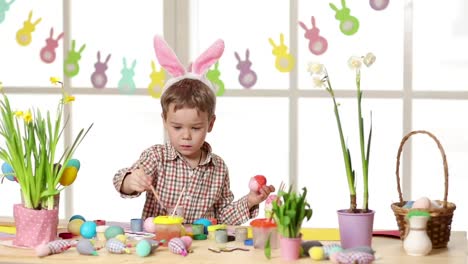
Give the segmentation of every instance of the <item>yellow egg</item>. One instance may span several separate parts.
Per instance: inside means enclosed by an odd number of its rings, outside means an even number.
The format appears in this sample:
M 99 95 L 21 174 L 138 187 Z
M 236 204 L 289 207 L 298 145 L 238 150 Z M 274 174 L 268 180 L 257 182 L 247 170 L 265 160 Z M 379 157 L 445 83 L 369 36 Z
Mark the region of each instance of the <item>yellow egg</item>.
M 71 166 L 66 168 L 65 169 L 60 179 L 60 184 L 64 186 L 68 186 L 72 184 L 75 180 L 77 176 L 77 172 L 78 172 L 77 168 Z
M 75 235 L 80 235 L 80 231 L 81 227 L 84 222 L 82 219 L 77 219 L 79 218 L 75 219 L 74 219 L 69 222 L 67 228 L 69 232 Z
M 311 247 L 308 252 L 311 258 L 311 259 L 316 260 L 323 260 L 324 258 L 324 252 L 323 247 Z
M 118 234 L 120 235 L 115 236 L 115 238 L 123 243 L 126 243 L 127 239 L 127 236 L 123 234 Z

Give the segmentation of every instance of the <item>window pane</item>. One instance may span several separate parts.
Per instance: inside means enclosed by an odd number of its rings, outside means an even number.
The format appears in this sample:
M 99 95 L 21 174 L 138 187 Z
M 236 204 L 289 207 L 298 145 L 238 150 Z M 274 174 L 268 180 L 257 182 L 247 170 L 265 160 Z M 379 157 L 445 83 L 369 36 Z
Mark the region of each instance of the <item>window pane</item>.
M 224 54 L 220 60 L 219 67 L 221 78 L 225 85 L 226 89 L 244 89 L 239 82 L 239 70 L 235 67 L 239 64 L 233 52 L 237 52 L 243 62 L 246 58 L 246 49 L 250 50 L 249 59 L 252 63 L 250 70 L 254 71 L 257 76 L 257 82 L 251 89 L 288 89 L 289 83 L 289 74 L 279 72 L 275 67 L 275 59 L 268 39 L 272 38 L 276 45 L 280 45 L 280 33 L 284 33 L 284 43 L 289 47 L 289 1 L 273 0 L 261 0 L 251 1 L 247 0 L 229 1 L 204 0 L 193 2 L 194 10 L 192 26 L 195 33 L 191 35 L 193 46 L 191 54 L 196 57 L 205 49 L 211 45 L 213 41 L 219 38 L 224 39 L 226 46 Z M 268 6 L 268 12 L 258 12 L 264 10 Z
M 456 0 L 447 2 L 433 1 L 414 1 L 414 33 L 413 66 L 414 79 L 413 84 L 415 90 L 441 90 L 445 91 L 450 90 L 467 90 L 468 75 L 466 73 L 468 69 L 468 56 L 466 49 L 468 42 L 468 30 L 467 26 L 468 22 L 468 3 L 463 0 Z M 435 20 L 435 14 L 437 14 L 437 19 Z M 443 8 L 443 12 L 439 11 Z
M 163 129 L 159 102 L 149 97 L 125 96 L 85 96 L 81 95 L 74 104 L 73 116 L 74 120 L 73 127 L 76 135 L 78 129 L 86 128 L 94 121 L 93 127 L 76 152 L 75 157 L 81 161 L 82 165 L 76 181 L 73 185 L 74 189 L 73 212 L 78 213 L 86 212 L 86 218 L 93 219 L 110 219 L 118 221 L 129 221 L 130 217 L 140 217 L 143 206 L 145 194 L 135 199 L 122 199 L 113 186 L 112 181 L 113 176 L 119 169 L 131 166 L 139 157 L 144 150 L 154 144 L 163 143 Z M 111 210 L 115 205 L 118 210 Z
M 18 110 L 23 111 L 38 109 L 45 115 L 49 110 L 51 115 L 51 119 L 55 121 L 56 115 L 56 111 L 58 103 L 61 97 L 57 95 L 26 95 L 10 94 L 8 96 L 12 110 L 14 111 Z M 0 203 L 0 216 L 13 216 L 13 204 L 21 203 L 20 187 L 18 183 L 4 179 L 2 184 L 0 182 L 0 191 L 2 199 Z M 63 199 L 66 199 L 62 193 L 59 212 L 59 217 L 63 218 L 65 215 L 65 203 Z M 57 145 L 56 154 L 56 161 L 58 161 L 63 151 L 63 136 L 62 141 Z M 6 148 L 5 142 L 1 136 L 0 139 L 0 145 Z M 0 163 L 3 164 L 4 160 L 0 160 Z
M 327 40 L 329 48 L 321 55 L 315 55 L 309 51 L 309 40 L 304 37 L 305 30 L 297 23 L 298 37 L 298 63 L 299 85 L 300 89 L 307 89 L 311 86 L 310 76 L 307 70 L 307 66 L 310 61 L 317 61 L 326 65 L 331 76 L 341 76 L 334 78 L 334 89 L 355 89 L 353 85 L 354 76 L 347 66 L 347 62 L 350 56 L 362 56 L 369 52 L 374 53 L 377 58 L 376 63 L 368 70 L 362 71 L 366 89 L 379 90 L 401 90 L 403 85 L 403 40 L 403 21 L 404 1 L 391 1 L 387 8 L 381 11 L 376 11 L 369 6 L 369 1 L 347 1 L 347 6 L 351 11 L 351 15 L 356 17 L 359 21 L 359 29 L 354 35 L 346 36 L 339 29 L 339 21 L 335 19 L 335 12 L 330 8 L 329 3 L 334 3 L 336 7 L 341 8 L 341 1 L 299 1 L 299 21 L 303 22 L 308 28 L 312 28 L 311 16 L 315 16 L 316 27 L 320 30 L 319 34 Z
M 465 188 L 468 186 L 468 179 L 466 176 L 466 166 L 468 158 L 468 136 L 467 138 L 468 124 L 465 122 L 460 122 L 468 113 L 468 107 L 465 101 L 437 100 L 416 100 L 414 104 L 414 130 L 423 129 L 435 135 L 443 146 L 447 159 L 449 178 L 449 182 L 448 201 L 456 204 L 457 208 L 454 214 L 452 226 L 452 230 L 468 230 L 468 214 L 466 209 L 468 205 Z M 434 140 L 425 135 L 413 135 L 411 140 L 413 157 L 412 170 L 413 179 L 412 184 L 412 195 L 411 199 L 417 199 L 423 196 L 430 198 L 432 200 L 443 200 L 444 190 L 444 172 L 441 154 Z
M 153 38 L 155 34 L 163 34 L 163 0 L 144 0 L 134 4 L 127 1 L 103 0 L 99 1 L 83 0 L 70 2 L 73 14 L 71 18 L 72 28 L 72 39 L 76 40 L 76 51 L 86 44 L 79 62 L 80 68 L 79 74 L 73 78 L 73 85 L 81 87 L 93 87 L 90 77 L 95 71 L 95 64 L 97 60 L 97 52 L 101 52 L 101 62 L 105 62 L 107 55 L 111 54 L 106 73 L 108 80 L 105 87 L 116 88 L 122 77 L 121 72 L 123 68 L 123 58 L 126 58 L 127 67 L 131 68 L 134 61 L 136 61 L 133 80 L 137 88 L 145 88 L 150 84 L 151 60 L 155 60 Z
M 314 210 L 314 214 L 311 220 L 304 225 L 316 227 L 338 227 L 336 210 L 349 207 L 349 193 L 338 131 L 331 99 L 300 99 L 299 104 L 299 128 L 298 132 L 299 144 L 299 160 L 298 164 L 299 178 L 298 184 L 300 188 L 307 186 L 309 193 L 308 200 Z M 369 176 L 369 207 L 376 211 L 374 225 L 376 229 L 389 229 L 397 227 L 390 206 L 392 202 L 398 198 L 395 176 L 395 158 L 399 143 L 402 129 L 402 105 L 399 100 L 379 99 L 369 99 L 362 103 L 365 129 L 365 139 L 368 135 L 369 113 L 372 109 L 373 123 Z M 353 168 L 356 172 L 357 199 L 358 207 L 362 209 L 363 195 L 362 172 L 359 146 L 356 107 L 355 100 L 347 99 L 337 99 L 341 103 L 340 110 L 341 119 L 345 139 L 348 143 L 352 158 Z
M 231 187 L 236 200 L 249 193 L 248 183 L 251 177 L 261 173 L 267 178 L 268 184 L 273 184 L 277 189 L 282 179 L 287 185 L 288 181 L 289 156 L 288 141 L 289 132 L 288 127 L 288 100 L 278 98 L 223 98 L 218 98 L 217 107 L 217 117 L 213 131 L 208 135 L 207 140 L 213 148 L 213 152 L 221 156 L 229 168 Z M 259 216 L 263 216 L 264 211 L 262 202 Z
M 53 26 L 54 30 L 53 37 L 56 40 L 58 36 L 63 30 L 62 23 L 62 1 L 48 0 L 41 1 L 14 1 L 7 12 L 5 12 L 5 19 L 0 24 L 0 41 L 1 45 L 0 52 L 1 63 L 0 64 L 1 80 L 5 86 L 28 86 L 41 87 L 50 86 L 49 76 L 61 76 L 62 72 L 63 52 L 63 40 L 58 40 L 58 47 L 55 51 L 56 57 L 54 61 L 49 64 L 42 61 L 40 55 L 42 50 L 46 45 L 46 40 L 50 35 L 50 31 Z M 17 43 L 16 36 L 18 31 L 23 28 L 24 22 L 28 20 L 29 12 L 32 11 L 31 23 L 35 23 L 41 18 L 42 20 L 35 25 L 35 30 L 30 34 L 31 38 L 30 44 L 23 46 Z M 12 1 L 5 1 L 9 3 Z

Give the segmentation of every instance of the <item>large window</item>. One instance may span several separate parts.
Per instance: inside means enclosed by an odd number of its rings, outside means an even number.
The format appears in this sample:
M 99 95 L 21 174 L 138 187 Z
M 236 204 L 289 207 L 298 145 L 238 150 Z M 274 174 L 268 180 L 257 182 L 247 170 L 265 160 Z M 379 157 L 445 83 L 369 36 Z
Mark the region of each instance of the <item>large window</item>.
M 468 7 L 463 0 L 447 3 L 440 1 L 390 1 L 390 5 L 382 11 L 373 10 L 367 1 L 346 1 L 347 6 L 359 21 L 358 33 L 348 36 L 343 34 L 328 2 L 296 0 L 217 1 L 213 0 L 181 1 L 137 1 L 131 5 L 124 1 L 63 1 L 63 8 L 53 1 L 39 2 L 28 0 L 14 3 L 0 27 L 1 50 L 0 79 L 18 105 L 38 105 L 37 94 L 42 94 L 44 106 L 57 100 L 58 91 L 46 84 L 50 75 L 61 75 L 64 57 L 74 39 L 77 51 L 86 44 L 81 56 L 79 74 L 70 79 L 65 76 L 66 84 L 78 98 L 72 107 L 72 133 L 94 121 L 94 127 L 76 154 L 83 164 L 74 187 L 61 196 L 65 205 L 60 215 L 84 214 L 88 218 L 127 221 L 141 212 L 144 196 L 130 200 L 120 199 L 112 184 L 112 177 L 117 170 L 131 165 L 147 146 L 165 141 L 158 101 L 148 94 L 152 61 L 156 62 L 152 39 L 155 34 L 163 34 L 186 65 L 218 38 L 222 38 L 227 46 L 218 66 L 227 92 L 218 98 L 217 117 L 214 129 L 207 138 L 215 153 L 223 157 L 229 167 L 232 189 L 237 199 L 248 193 L 248 179 L 257 174 L 264 174 L 277 188 L 281 181 L 295 185 L 297 189 L 307 186 L 314 215 L 305 225 L 312 227 L 338 227 L 336 210 L 349 206 L 349 195 L 332 102 L 325 91 L 314 88 L 306 66 L 310 60 L 326 64 L 339 103 L 344 131 L 349 143 L 357 175 L 358 206 L 362 204 L 362 183 L 358 137 L 354 75 L 347 65 L 349 56 L 373 52 L 377 57 L 376 65 L 362 71 L 363 111 L 367 129 L 372 115 L 373 135 L 370 165 L 370 207 L 376 211 L 375 228 L 397 229 L 396 221 L 389 206 L 398 199 L 395 171 L 397 150 L 402 137 L 410 131 L 420 129 L 432 132 L 441 142 L 447 155 L 449 170 L 449 200 L 457 205 L 453 225 L 454 230 L 468 230 L 468 216 L 463 195 L 467 180 L 468 126 L 462 120 L 468 113 L 466 91 L 468 60 L 464 51 L 468 38 L 468 32 L 465 27 Z M 408 200 L 426 196 L 434 200 L 443 198 L 443 173 L 441 157 L 436 145 L 423 135 L 417 135 L 406 144 L 400 169 L 404 196 Z M 57 50 L 57 63 L 45 64 L 39 58 L 39 52 L 53 25 L 56 35 L 63 31 L 67 33 Z M 29 47 L 20 47 L 13 38 L 32 8 L 34 12 L 33 18 L 44 17 L 33 34 L 34 40 Z M 322 36 L 327 40 L 328 48 L 321 56 L 312 54 L 299 21 L 311 29 L 313 16 Z M 12 215 L 12 203 L 19 201 L 18 186 L 5 181 L 0 187 L 0 215 Z M 290 72 L 280 72 L 275 65 L 278 56 L 272 53 L 274 46 L 281 45 L 281 36 L 295 62 Z M 94 72 L 98 51 L 103 62 L 112 53 L 108 63 L 106 88 L 94 88 L 90 78 Z M 135 91 L 118 90 L 125 58 L 129 68 L 135 60 L 134 75 Z M 247 89 L 238 80 L 243 73 L 236 66 L 248 58 L 252 64 L 248 70 L 256 74 L 256 83 Z M 341 1 L 331 1 L 341 9 Z

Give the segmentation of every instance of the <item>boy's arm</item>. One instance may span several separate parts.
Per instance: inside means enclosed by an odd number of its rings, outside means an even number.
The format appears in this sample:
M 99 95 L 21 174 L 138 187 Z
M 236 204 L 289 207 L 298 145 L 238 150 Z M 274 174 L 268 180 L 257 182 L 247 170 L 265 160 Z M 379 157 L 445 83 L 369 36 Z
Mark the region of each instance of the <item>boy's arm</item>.
M 236 201 L 234 201 L 234 196 L 230 188 L 230 183 L 228 174 L 226 173 L 223 185 L 221 188 L 220 198 L 219 196 L 215 205 L 216 217 L 220 223 L 231 225 L 240 225 L 257 216 L 259 211 L 259 206 L 257 205 L 249 208 L 248 202 L 247 195 Z
M 140 168 L 149 173 L 148 175 L 152 175 L 156 166 L 156 158 L 153 152 L 150 147 L 142 153 L 137 161 L 129 168 L 122 168 L 114 175 L 113 179 L 113 183 L 116 190 L 120 193 L 121 197 L 126 198 L 134 198 L 139 196 L 142 194 L 139 192 L 135 192 L 130 194 L 126 194 L 122 189 L 122 186 L 127 176 L 132 173 L 135 169 Z

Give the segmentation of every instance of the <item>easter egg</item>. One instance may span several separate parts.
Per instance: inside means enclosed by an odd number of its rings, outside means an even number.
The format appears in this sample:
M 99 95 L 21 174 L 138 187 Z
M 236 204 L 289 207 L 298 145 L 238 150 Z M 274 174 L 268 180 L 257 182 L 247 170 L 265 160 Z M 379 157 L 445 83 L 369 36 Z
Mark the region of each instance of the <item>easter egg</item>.
M 67 167 L 63 172 L 63 173 L 60 179 L 60 184 L 64 186 L 68 186 L 72 184 L 75 180 L 77 176 L 77 172 L 78 172 L 77 168 L 73 167 Z
M 84 221 L 81 219 L 74 219 L 70 221 L 67 226 L 68 231 L 74 235 L 80 235 L 80 231 L 81 227 L 85 221 Z
M 142 239 L 144 240 L 139 241 L 137 245 L 136 246 L 136 252 L 138 256 L 145 257 L 149 255 L 151 251 L 152 248 L 150 243 L 148 240 Z
M 65 167 L 67 168 L 70 167 L 75 167 L 79 172 L 80 166 L 80 161 L 76 159 L 70 159 L 67 163 Z
M 266 185 L 267 181 L 265 176 L 261 175 L 257 175 L 253 177 L 252 177 L 250 181 L 249 182 L 249 189 L 252 191 L 258 192 L 262 187 Z
M 93 221 L 87 221 L 83 223 L 80 228 L 80 233 L 82 237 L 90 239 L 96 236 L 96 223 Z
M 308 253 L 312 260 L 321 260 L 325 259 L 325 256 L 324 251 L 322 247 L 311 247 L 308 252 Z
M 83 220 L 84 223 L 86 220 L 83 216 L 79 215 L 73 215 L 69 220 L 69 222 L 75 219 L 79 219 Z
M 420 199 L 415 200 L 412 206 L 412 208 L 425 209 L 429 209 L 431 206 L 431 202 L 429 198 L 425 197 L 418 198 Z
M 144 222 L 143 227 L 145 231 L 151 233 L 155 233 L 156 230 L 156 226 L 153 221 L 154 219 L 154 217 L 147 217 Z
M 108 240 L 117 236 L 118 235 L 123 234 L 125 233 L 122 227 L 118 226 L 111 226 L 106 229 L 105 234 L 106 239 Z
M 189 236 L 182 236 L 180 239 L 182 240 L 184 244 L 186 249 L 190 249 L 190 248 L 192 244 L 192 238 Z
M 8 180 L 13 181 L 15 181 L 14 171 L 11 165 L 5 162 L 4 164 L 3 162 L 1 169 L 4 175 L 5 174 L 10 174 L 5 176 Z

